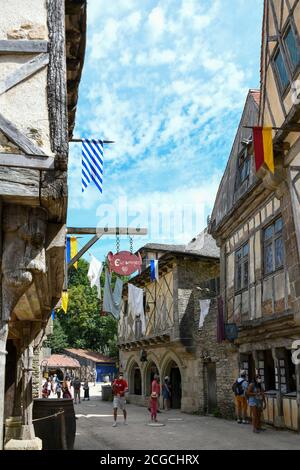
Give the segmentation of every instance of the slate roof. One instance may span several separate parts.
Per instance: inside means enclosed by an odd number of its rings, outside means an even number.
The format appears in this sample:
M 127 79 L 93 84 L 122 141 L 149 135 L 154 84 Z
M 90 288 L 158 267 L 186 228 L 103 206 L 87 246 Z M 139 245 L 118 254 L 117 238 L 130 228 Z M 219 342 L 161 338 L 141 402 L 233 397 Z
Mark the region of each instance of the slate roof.
M 244 182 L 238 189 L 236 183 L 238 168 L 238 158 L 243 146 L 242 141 L 252 139 L 252 133 L 251 129 L 244 128 L 243 126 L 254 126 L 258 125 L 258 120 L 260 93 L 258 90 L 249 90 L 240 122 L 226 168 L 219 187 L 209 225 L 209 229 L 210 233 L 214 233 L 222 222 L 238 205 L 240 200 L 246 193 L 251 191 L 258 182 L 255 172 L 255 164 L 253 156 L 251 163 L 249 179 Z
M 219 258 L 220 252 L 219 248 L 216 245 L 216 243 L 212 236 L 209 234 L 207 228 L 185 245 L 165 244 L 160 244 L 150 243 L 142 247 L 140 251 L 158 251 L 171 253 L 186 254 L 206 257 Z

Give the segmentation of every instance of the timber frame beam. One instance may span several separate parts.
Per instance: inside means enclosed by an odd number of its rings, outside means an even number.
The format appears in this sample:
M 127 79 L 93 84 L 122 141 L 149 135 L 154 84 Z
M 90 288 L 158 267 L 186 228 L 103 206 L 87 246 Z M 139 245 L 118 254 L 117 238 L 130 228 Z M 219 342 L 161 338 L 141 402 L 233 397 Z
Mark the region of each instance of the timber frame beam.
M 120 227 L 110 228 L 106 227 L 98 228 L 80 228 L 68 227 L 67 230 L 67 234 L 82 234 L 86 235 L 91 234 L 95 234 L 84 246 L 70 261 L 67 266 L 67 270 L 68 269 L 85 254 L 87 250 L 93 246 L 103 235 L 127 235 L 131 236 L 142 235 L 147 235 L 147 228 L 128 228 Z

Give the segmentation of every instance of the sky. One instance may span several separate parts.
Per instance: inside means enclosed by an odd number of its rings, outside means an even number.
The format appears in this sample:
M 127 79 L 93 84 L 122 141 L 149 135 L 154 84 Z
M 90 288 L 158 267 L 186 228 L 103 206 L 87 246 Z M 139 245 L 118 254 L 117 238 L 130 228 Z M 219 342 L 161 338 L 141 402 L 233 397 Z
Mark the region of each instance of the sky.
M 217 190 L 229 156 L 248 90 L 259 86 L 262 9 L 263 0 L 164 0 L 88 0 L 87 46 L 78 102 L 74 137 L 112 140 L 116 143 L 104 145 L 104 169 L 103 194 L 92 184 L 81 193 L 81 144 L 70 142 L 69 177 L 68 226 L 83 227 L 127 226 L 148 228 L 148 236 L 134 238 L 134 251 L 147 243 L 187 243 L 205 228 L 208 216 L 212 211 Z M 101 260 L 110 251 L 116 252 L 116 238 L 105 236 L 88 251 Z M 130 245 L 127 237 L 121 237 L 121 249 L 128 250 Z M 77 240 L 81 248 L 86 241 L 84 237 Z

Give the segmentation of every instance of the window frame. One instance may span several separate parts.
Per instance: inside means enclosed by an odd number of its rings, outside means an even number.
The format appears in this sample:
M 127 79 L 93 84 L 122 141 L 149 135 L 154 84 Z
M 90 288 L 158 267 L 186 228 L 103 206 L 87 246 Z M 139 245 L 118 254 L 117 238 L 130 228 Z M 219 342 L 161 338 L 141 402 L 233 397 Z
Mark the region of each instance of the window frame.
M 266 278 L 273 275 L 280 270 L 284 269 L 285 256 L 285 252 L 283 240 L 283 219 L 282 215 L 280 215 L 274 219 L 264 227 L 262 229 L 262 250 L 263 258 L 262 256 L 263 262 L 263 277 Z M 282 239 L 282 245 L 283 261 L 281 265 L 276 267 L 276 242 L 278 239 Z M 269 246 L 271 243 L 272 249 L 272 271 L 266 273 L 266 246 Z M 269 239 L 265 240 L 265 232 L 271 227 L 273 227 L 273 234 Z M 275 225 L 281 218 L 282 225 L 281 229 L 277 232 L 275 232 Z
M 279 94 L 284 98 L 291 87 L 292 81 L 298 74 L 300 70 L 300 63 L 296 66 L 294 66 L 291 58 L 290 53 L 285 41 L 289 31 L 291 29 L 300 50 L 300 42 L 296 27 L 292 16 L 289 16 L 280 34 L 280 41 L 279 39 L 276 47 L 275 47 L 270 60 L 272 67 L 275 80 L 278 90 Z M 288 78 L 288 82 L 286 86 L 283 85 L 280 76 L 275 60 L 278 53 L 281 53 L 283 61 Z
M 249 289 L 249 250 L 250 246 L 249 239 L 248 241 L 240 246 L 235 252 L 235 278 L 234 283 L 235 293 L 239 293 Z M 248 246 L 248 250 L 246 255 L 241 254 L 243 255 L 242 256 L 240 260 L 238 260 L 238 253 L 242 251 L 243 253 L 245 246 Z M 238 286 L 238 268 L 240 264 L 241 266 L 241 284 L 242 285 Z M 247 277 L 247 285 L 244 285 L 245 264 L 247 264 L 247 270 L 248 268 Z
M 297 72 L 300 68 L 300 58 L 297 65 L 294 65 L 292 59 L 289 48 L 288 47 L 286 41 L 289 31 L 291 31 L 294 37 L 296 44 L 299 48 L 299 56 L 300 54 L 300 46 L 298 36 L 296 32 L 296 30 L 292 21 L 290 20 L 285 27 L 282 36 L 282 42 L 286 53 L 288 65 L 289 65 L 292 78 L 297 74 Z
M 239 153 L 238 155 L 237 162 L 237 176 L 235 184 L 236 190 L 240 188 L 244 185 L 247 180 L 248 185 L 249 184 L 250 178 L 252 159 L 252 155 L 254 155 L 250 151 L 251 146 L 249 145 L 245 145 Z M 248 171 L 246 177 L 242 180 L 241 176 L 242 172 L 242 167 L 245 166 L 246 162 L 248 162 Z M 242 157 L 244 157 L 244 158 L 241 164 L 241 161 Z

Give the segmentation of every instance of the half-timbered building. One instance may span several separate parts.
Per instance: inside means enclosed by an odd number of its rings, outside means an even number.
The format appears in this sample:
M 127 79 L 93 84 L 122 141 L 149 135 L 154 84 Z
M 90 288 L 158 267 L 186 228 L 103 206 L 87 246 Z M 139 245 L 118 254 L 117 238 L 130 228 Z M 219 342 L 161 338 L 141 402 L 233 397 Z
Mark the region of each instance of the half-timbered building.
M 300 103 L 299 98 L 300 46 L 299 39 L 300 17 L 300 1 L 264 0 L 264 10 L 261 61 L 261 91 L 250 91 L 224 175 L 220 185 L 210 223 L 210 232 L 216 239 L 221 251 L 221 292 L 224 300 L 226 323 L 238 327 L 238 332 L 234 343 L 237 349 L 240 368 L 247 369 L 250 380 L 258 370 L 262 378 L 267 394 L 267 407 L 263 415 L 266 422 L 300 431 L 300 371 L 292 356 L 294 342 L 300 338 L 299 310 L 300 306 L 299 224 L 300 216 L 299 204 L 300 146 L 299 131 Z M 273 140 L 275 167 L 274 175 L 264 166 L 255 174 L 251 126 L 273 127 Z
M 219 271 L 219 252 L 211 236 L 205 231 L 188 245 L 174 245 L 148 244 L 140 250 L 143 261 L 143 271 L 128 282 L 143 289 L 144 294 L 145 328 L 143 332 L 143 322 L 128 303 L 128 289 L 125 283 L 123 295 L 123 306 L 119 323 L 120 365 L 125 372 L 129 383 L 129 400 L 135 404 L 146 405 L 151 392 L 151 382 L 156 372 L 159 376 L 162 382 L 167 375 L 170 379 L 172 392 L 171 407 L 188 412 L 200 411 L 203 392 L 203 378 L 199 370 L 198 342 L 197 338 L 200 311 L 199 300 L 202 296 L 216 297 L 218 291 Z M 158 281 L 150 281 L 150 259 L 158 260 L 159 276 Z M 216 332 L 216 322 L 212 326 Z
M 1 285 L 0 306 L 0 449 L 3 445 L 4 420 L 10 417 L 20 424 L 18 440 L 27 439 L 32 447 L 39 446 L 39 442 L 34 442 L 34 431 L 32 423 L 32 371 L 33 353 L 43 337 L 52 309 L 61 296 L 64 278 L 64 258 L 66 229 L 68 142 L 73 130 L 79 83 L 83 64 L 85 43 L 86 2 L 82 0 L 35 0 L 29 1 L 13 0 L 1 3 L 0 32 L 0 221 L 0 281 Z

